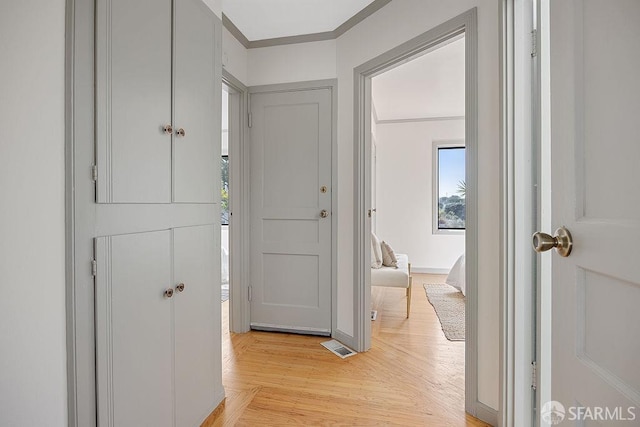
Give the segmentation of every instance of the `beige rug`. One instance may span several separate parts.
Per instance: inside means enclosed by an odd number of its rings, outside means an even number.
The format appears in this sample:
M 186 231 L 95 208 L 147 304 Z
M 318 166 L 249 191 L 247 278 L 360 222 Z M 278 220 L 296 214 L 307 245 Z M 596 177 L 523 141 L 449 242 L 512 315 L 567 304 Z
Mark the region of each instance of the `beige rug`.
M 443 284 L 423 284 L 427 297 L 434 309 L 440 321 L 442 329 L 446 338 L 451 341 L 465 341 L 465 297 L 461 292 L 449 285 Z

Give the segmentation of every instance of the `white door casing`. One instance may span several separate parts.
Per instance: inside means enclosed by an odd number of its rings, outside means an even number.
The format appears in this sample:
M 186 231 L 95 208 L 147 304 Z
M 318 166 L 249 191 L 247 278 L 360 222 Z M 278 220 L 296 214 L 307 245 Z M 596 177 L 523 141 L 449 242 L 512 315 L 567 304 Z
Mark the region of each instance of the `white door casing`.
M 640 194 L 638 190 L 640 150 L 636 122 L 640 116 L 640 83 L 637 72 L 640 67 L 640 2 L 632 0 L 600 1 L 590 0 L 551 1 L 550 8 L 550 64 L 552 224 L 554 229 L 564 224 L 573 235 L 573 252 L 565 259 L 556 253 L 542 255 L 552 257 L 552 346 L 551 398 L 566 406 L 621 408 L 620 415 L 629 417 L 628 408 L 635 407 L 635 423 L 638 422 L 640 402 L 640 341 L 637 330 L 640 323 L 640 264 L 637 259 L 640 236 Z
M 251 131 L 251 327 L 255 329 L 286 330 L 306 333 L 331 334 L 331 278 L 332 222 L 331 217 L 332 185 L 331 181 L 332 119 L 332 89 L 322 89 L 251 93 L 250 100 L 252 122 Z M 323 209 L 327 216 L 320 216 Z

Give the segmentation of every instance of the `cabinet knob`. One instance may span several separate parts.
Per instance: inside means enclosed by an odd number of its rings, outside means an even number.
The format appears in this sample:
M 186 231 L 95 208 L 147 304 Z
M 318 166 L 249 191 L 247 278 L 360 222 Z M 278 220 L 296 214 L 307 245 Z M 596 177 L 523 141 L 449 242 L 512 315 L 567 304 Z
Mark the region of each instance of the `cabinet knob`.
M 174 292 L 175 291 L 171 288 L 169 288 L 164 291 L 164 296 L 167 298 L 171 298 L 173 296 Z
M 173 128 L 172 125 L 169 124 L 164 126 L 163 125 L 162 129 L 165 134 L 171 134 L 173 132 Z
M 186 133 L 184 129 L 182 128 L 180 128 L 176 130 L 176 135 L 182 137 L 184 137 Z
M 185 284 L 183 283 L 179 283 L 176 287 L 176 291 L 179 292 L 183 292 L 185 288 Z

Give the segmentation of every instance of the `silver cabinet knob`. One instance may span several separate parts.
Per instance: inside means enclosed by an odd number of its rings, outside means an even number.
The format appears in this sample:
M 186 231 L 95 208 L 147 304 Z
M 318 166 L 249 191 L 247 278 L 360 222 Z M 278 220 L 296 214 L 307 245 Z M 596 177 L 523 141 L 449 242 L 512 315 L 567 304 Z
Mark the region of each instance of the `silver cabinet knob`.
M 328 211 L 323 209 L 322 211 L 321 209 L 320 216 L 322 218 L 327 218 L 329 214 Z
M 168 134 L 172 134 L 173 130 L 173 129 L 172 125 L 169 124 L 162 127 L 163 133 Z
M 182 137 L 184 137 L 186 133 L 184 129 L 182 128 L 180 128 L 176 130 L 176 135 Z
M 545 233 L 539 232 L 534 233 L 532 237 L 532 243 L 535 251 L 540 253 L 555 248 L 558 254 L 564 257 L 568 257 L 571 253 L 573 244 L 571 233 L 565 227 L 561 227 L 556 230 L 555 237 Z
M 171 298 L 173 296 L 174 292 L 175 291 L 171 288 L 169 288 L 164 291 L 164 296 L 167 298 Z
M 183 283 L 179 283 L 176 287 L 176 291 L 179 292 L 183 292 L 185 288 L 185 284 Z

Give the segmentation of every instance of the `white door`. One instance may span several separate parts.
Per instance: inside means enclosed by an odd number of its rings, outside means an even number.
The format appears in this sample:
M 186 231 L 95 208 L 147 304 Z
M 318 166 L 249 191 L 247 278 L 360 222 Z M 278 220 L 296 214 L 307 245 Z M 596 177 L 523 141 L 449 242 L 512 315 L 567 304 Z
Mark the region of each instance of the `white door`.
M 174 392 L 172 375 L 174 346 L 173 337 L 172 300 L 165 295 L 166 290 L 172 288 L 171 277 L 171 231 L 160 231 L 95 238 L 97 267 L 96 282 L 96 368 L 98 426 L 174 426 Z
M 212 261 L 219 252 L 216 247 L 216 233 L 214 225 L 175 228 L 173 231 L 174 279 L 172 285 L 176 291 L 173 295 L 175 327 L 175 395 L 176 426 L 195 426 L 200 424 L 214 408 L 212 406 L 219 391 L 211 384 L 221 384 L 221 374 L 212 355 L 220 352 L 221 328 L 212 326 L 219 326 L 221 316 L 219 271 Z
M 330 88 L 284 92 L 252 93 L 250 101 L 252 115 L 251 148 L 251 327 L 255 329 L 289 330 L 310 333 L 329 334 L 331 330 L 331 190 L 332 96 Z
M 608 407 L 611 418 L 636 420 L 625 425 L 639 425 L 640 417 L 640 263 L 638 258 L 640 241 L 640 142 L 637 125 L 640 115 L 640 3 L 636 0 L 563 0 L 550 2 L 551 154 L 552 220 L 554 228 L 565 225 L 573 235 L 573 251 L 566 259 L 553 252 L 552 260 L 552 399 L 565 406 L 564 420 L 576 425 L 610 425 L 604 418 Z M 551 407 L 542 407 L 542 418 L 549 417 Z M 593 415 L 582 415 L 583 422 L 575 419 L 578 411 Z M 589 409 L 569 411 L 569 407 L 584 407 Z M 603 408 L 598 419 L 595 408 Z

